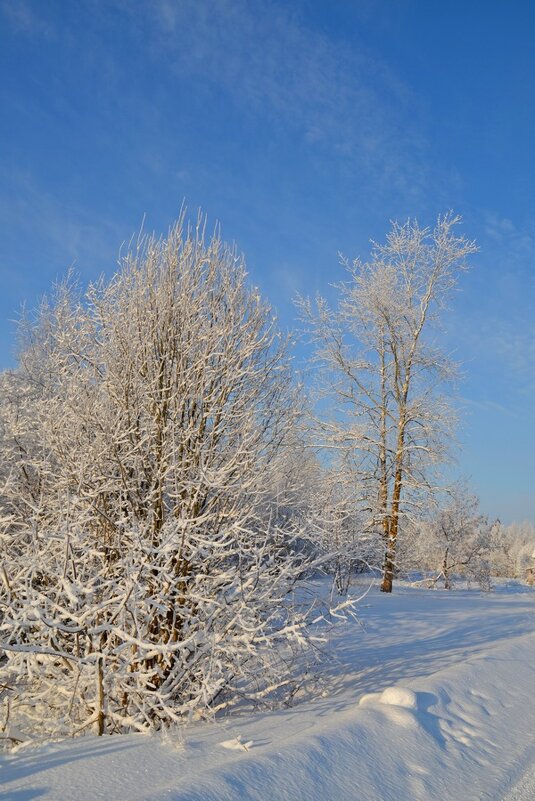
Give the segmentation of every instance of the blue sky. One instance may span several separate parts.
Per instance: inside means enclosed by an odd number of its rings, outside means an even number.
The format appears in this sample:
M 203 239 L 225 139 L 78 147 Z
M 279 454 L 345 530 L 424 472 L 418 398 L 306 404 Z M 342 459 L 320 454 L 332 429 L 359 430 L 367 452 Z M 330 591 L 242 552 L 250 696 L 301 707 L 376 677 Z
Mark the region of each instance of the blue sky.
M 445 323 L 448 346 L 463 364 L 460 474 L 469 476 L 486 512 L 503 520 L 535 518 L 535 146 L 535 7 L 525 4 L 375 0 L 297 0 L 293 3 L 249 0 L 0 0 L 0 280 L 0 369 L 14 364 L 15 318 L 24 300 L 31 308 L 72 263 L 85 281 L 114 270 L 119 247 L 141 224 L 162 233 L 176 217 L 183 199 L 193 211 L 200 206 L 246 254 L 251 276 L 277 309 L 284 326 L 294 327 L 293 293 L 329 292 L 329 284 L 343 277 L 336 254 L 367 257 L 370 238 L 382 241 L 392 219 L 418 218 L 421 224 L 432 224 L 438 213 L 451 209 L 463 215 L 465 236 L 476 239 L 481 249 L 455 298 Z

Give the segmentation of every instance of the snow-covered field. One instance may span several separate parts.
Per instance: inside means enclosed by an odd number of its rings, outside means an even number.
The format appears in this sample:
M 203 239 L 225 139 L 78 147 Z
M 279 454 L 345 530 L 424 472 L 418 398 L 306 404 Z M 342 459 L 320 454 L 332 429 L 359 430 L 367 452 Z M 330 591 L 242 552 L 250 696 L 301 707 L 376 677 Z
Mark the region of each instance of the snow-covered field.
M 342 624 L 332 636 L 328 649 L 334 656 L 320 697 L 286 710 L 229 717 L 207 724 L 198 724 L 167 739 L 137 735 L 99 738 L 91 736 L 19 750 L 0 759 L 0 799 L 14 801 L 128 801 L 387 801 L 533 801 L 535 790 L 535 592 L 513 582 L 502 583 L 489 595 L 473 591 L 433 591 L 398 585 L 393 596 L 384 596 L 374 588 L 359 605 L 359 621 Z

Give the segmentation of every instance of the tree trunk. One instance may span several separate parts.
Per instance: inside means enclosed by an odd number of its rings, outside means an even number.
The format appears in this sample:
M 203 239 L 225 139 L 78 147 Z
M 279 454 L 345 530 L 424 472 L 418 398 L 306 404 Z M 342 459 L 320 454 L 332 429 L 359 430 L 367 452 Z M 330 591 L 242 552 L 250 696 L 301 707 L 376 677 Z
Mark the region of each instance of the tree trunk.
M 104 722 L 105 718 L 104 709 L 104 699 L 103 676 L 103 659 L 101 655 L 97 659 L 97 732 L 98 736 L 102 736 L 104 733 Z
M 404 423 L 402 423 L 399 430 L 397 454 L 396 458 L 397 464 L 395 474 L 392 501 L 387 549 L 385 554 L 383 579 L 380 590 L 391 594 L 394 574 L 395 558 L 399 520 L 399 513 L 403 473 L 402 465 L 404 438 Z
M 387 548 L 385 555 L 383 567 L 383 579 L 380 588 L 382 592 L 391 593 L 392 591 L 394 569 L 395 547 L 395 540 L 390 539 Z
M 443 564 L 444 586 L 445 589 L 450 590 L 451 586 L 449 578 L 449 570 L 447 560 L 449 549 L 448 547 L 445 552 Z

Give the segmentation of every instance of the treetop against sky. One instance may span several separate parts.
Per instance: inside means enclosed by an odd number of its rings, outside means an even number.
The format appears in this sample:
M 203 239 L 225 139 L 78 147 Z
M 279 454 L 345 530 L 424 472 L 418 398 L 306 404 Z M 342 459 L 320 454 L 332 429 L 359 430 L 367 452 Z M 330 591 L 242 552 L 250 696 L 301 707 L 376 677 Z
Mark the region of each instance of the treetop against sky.
M 465 236 L 476 239 L 480 249 L 445 315 L 445 340 L 452 356 L 463 364 L 461 399 L 463 449 L 457 470 L 471 477 L 484 509 L 506 521 L 534 516 L 535 287 L 534 156 L 535 93 L 534 8 L 481 4 L 406 2 L 247 2 L 243 0 L 156 0 L 152 2 L 0 0 L 0 174 L 1 278 L 0 367 L 14 365 L 15 320 L 24 301 L 30 308 L 72 264 L 85 282 L 115 271 L 118 249 L 140 226 L 163 233 L 177 216 L 184 197 L 194 215 L 199 206 L 246 255 L 251 278 L 274 305 L 285 327 L 296 327 L 294 293 L 330 295 L 330 284 L 344 278 L 337 254 L 367 259 L 370 238 L 381 242 L 392 221 L 416 217 L 422 225 L 433 225 L 438 213 L 452 209 L 463 216 Z

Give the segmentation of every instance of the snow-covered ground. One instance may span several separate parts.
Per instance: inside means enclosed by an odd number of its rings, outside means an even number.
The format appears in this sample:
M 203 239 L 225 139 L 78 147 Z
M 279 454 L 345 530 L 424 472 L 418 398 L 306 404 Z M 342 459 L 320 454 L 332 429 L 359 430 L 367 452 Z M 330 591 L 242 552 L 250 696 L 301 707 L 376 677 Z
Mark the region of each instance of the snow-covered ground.
M 509 581 L 488 595 L 473 591 L 435 591 L 398 586 L 393 596 L 382 595 L 374 588 L 359 605 L 360 621 L 344 624 L 333 635 L 328 649 L 335 655 L 321 697 L 286 710 L 228 717 L 209 724 L 198 724 L 168 740 L 138 735 L 97 738 L 89 737 L 20 750 L 0 758 L 0 801 L 90 801 L 261 801 L 463 801 L 533 801 L 535 793 L 535 592 Z

